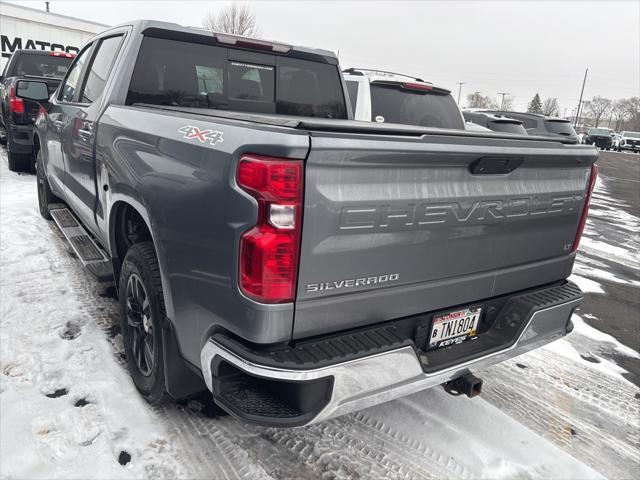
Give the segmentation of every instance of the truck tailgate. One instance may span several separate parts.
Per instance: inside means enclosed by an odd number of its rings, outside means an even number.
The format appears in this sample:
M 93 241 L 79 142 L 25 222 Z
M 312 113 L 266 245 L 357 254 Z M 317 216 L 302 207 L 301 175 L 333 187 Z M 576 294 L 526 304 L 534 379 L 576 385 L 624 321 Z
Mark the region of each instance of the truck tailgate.
M 598 155 L 593 148 L 551 141 L 444 135 L 375 135 L 353 132 L 313 132 L 306 166 L 303 229 L 293 338 L 302 338 L 469 303 L 566 278 L 570 273 L 575 255 L 571 250 L 584 204 L 591 168 Z

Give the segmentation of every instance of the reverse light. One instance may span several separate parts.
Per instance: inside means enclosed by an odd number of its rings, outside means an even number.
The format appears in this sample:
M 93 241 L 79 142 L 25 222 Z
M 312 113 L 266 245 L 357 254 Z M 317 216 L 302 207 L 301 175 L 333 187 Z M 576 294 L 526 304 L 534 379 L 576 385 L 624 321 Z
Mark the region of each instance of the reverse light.
M 15 87 L 11 86 L 9 92 L 9 109 L 11 113 L 21 114 L 25 113 L 24 103 L 22 98 L 16 97 L 15 92 Z
M 598 171 L 598 167 L 595 163 L 591 166 L 591 170 L 588 188 L 585 198 L 585 201 L 578 228 L 574 242 L 572 248 L 572 252 L 576 252 L 579 246 L 580 241 L 585 227 L 590 203 L 593 190 L 597 179 Z
M 239 281 L 242 292 L 250 298 L 265 303 L 282 303 L 294 301 L 299 257 L 301 225 L 301 214 L 303 190 L 303 161 L 250 154 L 242 156 L 239 163 L 236 176 L 237 184 L 256 199 L 258 203 L 258 216 L 256 225 L 242 234 L 240 242 Z

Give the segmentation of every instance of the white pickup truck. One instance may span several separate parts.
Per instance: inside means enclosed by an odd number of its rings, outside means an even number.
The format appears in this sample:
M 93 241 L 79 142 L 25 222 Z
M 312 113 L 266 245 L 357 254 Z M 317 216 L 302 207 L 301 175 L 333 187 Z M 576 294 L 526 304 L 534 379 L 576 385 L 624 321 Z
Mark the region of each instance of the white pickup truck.
M 355 120 L 383 123 L 391 123 L 440 128 L 483 131 L 491 131 L 482 127 L 465 122 L 463 115 L 449 90 L 415 77 L 391 72 L 358 68 L 350 68 L 343 71 L 353 114 Z

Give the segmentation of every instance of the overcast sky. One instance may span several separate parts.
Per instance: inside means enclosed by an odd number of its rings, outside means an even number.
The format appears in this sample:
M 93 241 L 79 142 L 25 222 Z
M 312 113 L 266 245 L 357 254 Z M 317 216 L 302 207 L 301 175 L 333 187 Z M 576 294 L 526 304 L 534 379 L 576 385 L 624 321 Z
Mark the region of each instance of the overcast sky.
M 590 98 L 597 94 L 613 99 L 640 95 L 640 1 L 538 1 L 533 2 L 481 1 L 458 2 L 450 1 L 384 1 L 340 2 L 268 1 L 244 2 L 254 10 L 262 37 L 290 43 L 339 51 L 340 65 L 385 69 L 414 75 L 448 88 L 457 96 L 459 82 L 464 82 L 462 95 L 475 91 L 495 97 L 499 91 L 515 95 L 515 109 L 523 109 L 536 91 L 543 97 L 558 97 L 562 113 L 570 114 L 577 103 L 585 68 L 589 68 L 585 97 Z M 148 18 L 175 22 L 185 25 L 201 26 L 205 14 L 229 4 L 224 2 L 151 0 L 141 1 L 72 1 L 52 0 L 50 11 L 113 25 L 135 19 Z M 44 8 L 44 1 L 13 1 L 34 8 Z

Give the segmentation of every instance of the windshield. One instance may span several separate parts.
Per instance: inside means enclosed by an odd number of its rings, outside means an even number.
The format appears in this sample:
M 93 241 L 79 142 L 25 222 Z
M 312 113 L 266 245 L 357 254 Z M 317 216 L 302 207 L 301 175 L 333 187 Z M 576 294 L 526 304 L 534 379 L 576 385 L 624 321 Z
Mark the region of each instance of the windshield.
M 347 114 L 340 73 L 337 66 L 282 56 L 260 56 L 245 54 L 247 58 L 262 58 L 262 62 L 233 60 L 233 56 L 243 58 L 240 53 L 230 54 L 231 50 L 223 47 L 152 37 L 145 37 L 139 52 L 126 100 L 127 104 L 142 103 L 228 110 L 246 112 L 346 119 Z
M 20 54 L 15 67 L 15 73 L 22 76 L 25 75 L 56 78 L 61 80 L 65 75 L 73 59 L 71 58 L 44 55 Z
M 394 123 L 430 127 L 457 129 L 464 129 L 464 123 L 457 105 L 450 94 L 431 91 L 419 92 L 402 89 L 399 84 L 381 84 L 371 83 L 372 121 L 377 122 Z
M 629 138 L 640 139 L 640 132 L 623 131 L 621 135 L 627 138 Z
M 610 132 L 606 129 L 594 128 L 590 130 L 589 131 L 589 135 L 609 136 L 610 136 Z
M 575 131 L 570 122 L 550 120 L 546 120 L 545 123 L 546 127 L 549 132 L 567 136 L 575 136 L 577 135 Z

